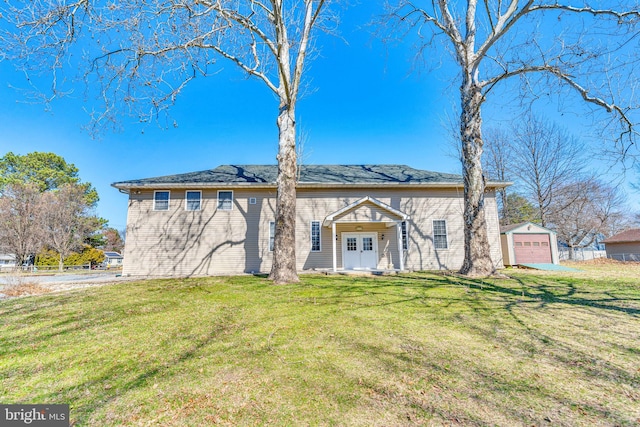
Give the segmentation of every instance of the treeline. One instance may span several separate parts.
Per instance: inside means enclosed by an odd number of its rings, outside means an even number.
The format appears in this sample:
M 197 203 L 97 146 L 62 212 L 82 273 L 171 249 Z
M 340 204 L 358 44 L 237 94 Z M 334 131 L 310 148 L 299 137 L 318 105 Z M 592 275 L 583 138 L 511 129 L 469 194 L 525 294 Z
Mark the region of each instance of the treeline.
M 61 271 L 65 264 L 72 265 L 85 259 L 90 261 L 85 263 L 99 263 L 96 248 L 108 250 L 122 251 L 123 242 L 118 230 L 109 228 L 106 220 L 95 215 L 95 207 L 99 199 L 97 192 L 90 183 L 81 182 L 77 168 L 56 154 L 35 152 L 24 155 L 18 155 L 10 152 L 0 159 L 0 252 L 15 254 L 18 265 L 30 264 L 36 261 L 42 265 L 51 265 L 51 259 L 55 258 Z
M 484 167 L 489 179 L 511 181 L 515 184 L 498 192 L 501 226 L 530 221 L 556 231 L 559 240 L 570 248 L 570 255 L 574 248 L 588 247 L 603 239 L 640 223 L 640 214 L 631 212 L 626 203 L 626 198 L 619 181 L 606 179 L 590 167 L 589 147 L 560 126 L 543 118 L 530 114 L 515 119 L 513 125 L 507 128 L 489 128 L 485 133 Z

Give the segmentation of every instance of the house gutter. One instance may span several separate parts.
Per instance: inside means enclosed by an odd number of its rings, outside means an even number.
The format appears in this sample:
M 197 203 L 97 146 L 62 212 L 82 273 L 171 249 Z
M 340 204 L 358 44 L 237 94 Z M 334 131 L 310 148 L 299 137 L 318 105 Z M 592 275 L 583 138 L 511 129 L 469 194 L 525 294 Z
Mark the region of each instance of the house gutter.
M 278 187 L 273 183 L 225 183 L 219 182 L 195 183 L 135 183 L 117 182 L 110 185 L 124 193 L 128 193 L 133 189 L 137 189 L 141 190 L 146 189 L 167 189 L 220 188 L 253 189 L 275 189 Z M 296 189 L 328 189 L 363 188 L 456 188 L 460 189 L 465 187 L 462 182 L 457 183 L 447 182 L 417 183 L 311 183 L 305 182 L 297 185 Z M 487 188 L 505 188 L 513 184 L 512 182 L 490 182 L 485 183 Z

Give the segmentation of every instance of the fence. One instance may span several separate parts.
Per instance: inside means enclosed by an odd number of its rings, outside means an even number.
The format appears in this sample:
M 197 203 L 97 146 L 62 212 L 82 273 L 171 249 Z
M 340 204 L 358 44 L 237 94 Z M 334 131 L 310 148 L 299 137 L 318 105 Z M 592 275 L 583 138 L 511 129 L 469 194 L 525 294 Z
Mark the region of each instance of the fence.
M 59 270 L 59 266 L 39 266 L 31 265 L 19 267 L 14 264 L 12 265 L 4 265 L 0 266 L 0 272 L 12 272 L 20 270 L 27 272 L 48 271 L 55 271 Z M 91 264 L 86 264 L 82 265 L 65 265 L 63 268 L 64 271 L 73 270 L 91 270 L 92 268 Z
M 625 261 L 640 262 L 640 254 L 636 253 L 623 253 L 621 254 L 613 254 L 609 255 L 609 258 L 620 261 Z
M 573 252 L 573 261 L 584 261 L 591 260 L 599 258 L 606 258 L 607 256 L 606 251 L 602 250 L 598 250 L 583 248 L 576 248 Z M 569 260 L 570 251 L 567 249 L 558 249 L 559 260 L 564 261 Z
M 83 265 L 65 265 L 63 266 L 63 270 L 90 270 L 91 268 L 91 264 L 85 264 Z M 30 266 L 31 269 L 35 271 L 41 271 L 39 270 L 48 271 L 54 271 L 59 270 L 59 266 L 58 265 L 52 266 L 43 266 L 37 265 L 35 266 Z

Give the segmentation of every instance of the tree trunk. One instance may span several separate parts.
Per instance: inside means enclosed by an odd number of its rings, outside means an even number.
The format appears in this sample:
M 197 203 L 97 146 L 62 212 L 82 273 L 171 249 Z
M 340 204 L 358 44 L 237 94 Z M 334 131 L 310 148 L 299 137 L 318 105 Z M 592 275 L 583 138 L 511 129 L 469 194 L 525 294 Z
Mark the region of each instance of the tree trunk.
M 492 274 L 496 271 L 492 261 L 488 237 L 484 206 L 485 180 L 482 169 L 481 156 L 483 151 L 481 108 L 483 97 L 480 87 L 475 83 L 472 74 L 464 75 L 461 91 L 462 112 L 461 117 L 461 131 L 463 174 L 464 185 L 465 257 L 460 273 L 470 276 L 486 276 Z
M 63 258 L 62 254 L 60 254 L 59 259 L 59 271 L 62 272 L 63 272 L 64 268 Z
M 292 107 L 283 102 L 280 107 L 280 111 L 277 121 L 279 132 L 279 149 L 277 157 L 278 165 L 276 211 L 273 262 L 269 278 L 276 284 L 294 283 L 299 281 L 297 273 L 295 246 L 296 192 L 296 185 L 297 167 L 295 145 L 296 140 L 295 121 L 295 114 Z

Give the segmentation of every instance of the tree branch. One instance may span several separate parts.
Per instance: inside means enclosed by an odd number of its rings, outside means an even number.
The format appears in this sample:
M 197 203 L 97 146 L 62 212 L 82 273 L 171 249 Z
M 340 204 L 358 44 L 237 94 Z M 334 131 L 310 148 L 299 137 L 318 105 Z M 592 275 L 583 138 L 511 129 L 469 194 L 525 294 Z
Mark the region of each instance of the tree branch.
M 597 9 L 586 6 L 584 7 L 575 7 L 573 6 L 556 3 L 550 4 L 542 4 L 531 7 L 530 10 L 532 12 L 540 10 L 558 10 L 575 13 L 584 13 L 594 15 L 605 15 L 617 18 L 617 19 L 622 20 L 629 18 L 640 18 L 640 10 L 620 11 L 609 9 Z

